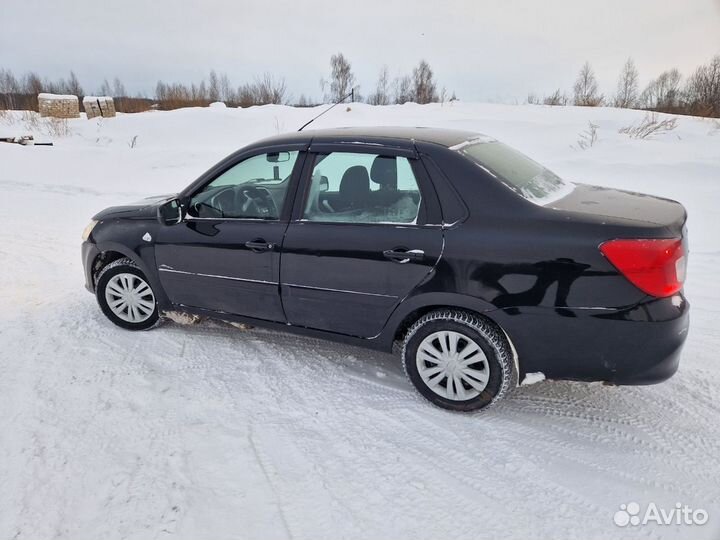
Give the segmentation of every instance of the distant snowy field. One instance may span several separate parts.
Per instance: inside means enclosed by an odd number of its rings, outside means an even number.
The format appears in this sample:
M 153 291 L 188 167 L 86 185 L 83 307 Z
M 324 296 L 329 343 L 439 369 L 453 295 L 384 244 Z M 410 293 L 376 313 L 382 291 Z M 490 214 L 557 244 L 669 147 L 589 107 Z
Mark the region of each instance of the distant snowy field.
M 123 115 L 113 119 L 70 120 L 71 135 L 55 140 L 55 147 L 0 146 L 0 539 L 136 539 L 173 537 L 191 540 L 395 538 L 424 539 L 718 539 L 720 528 L 720 127 L 708 120 L 679 117 L 676 130 L 651 140 L 633 140 L 617 130 L 644 117 L 638 111 L 455 103 L 443 105 L 374 107 L 357 104 L 335 108 L 312 127 L 352 125 L 421 125 L 468 129 L 487 133 L 513 145 L 568 179 L 652 193 L 681 201 L 689 211 L 690 259 L 686 291 L 692 306 L 691 329 L 678 374 L 665 384 L 648 387 L 615 387 L 550 381 L 522 388 L 486 414 L 468 416 L 438 410 L 416 396 L 394 356 L 263 330 L 242 331 L 216 321 L 188 327 L 168 324 L 149 332 L 131 333 L 110 325 L 84 287 L 79 250 L 81 231 L 94 213 L 106 206 L 179 190 L 226 154 L 258 138 L 296 129 L 320 110 L 270 106 L 245 109 L 210 108 Z M 676 502 L 709 511 L 710 521 L 705 526 L 615 526 L 612 515 L 630 501 L 673 509 Z M 0 136 L 26 134 L 18 112 L 0 120 Z M 590 121 L 598 126 L 598 142 L 585 151 L 576 142 Z

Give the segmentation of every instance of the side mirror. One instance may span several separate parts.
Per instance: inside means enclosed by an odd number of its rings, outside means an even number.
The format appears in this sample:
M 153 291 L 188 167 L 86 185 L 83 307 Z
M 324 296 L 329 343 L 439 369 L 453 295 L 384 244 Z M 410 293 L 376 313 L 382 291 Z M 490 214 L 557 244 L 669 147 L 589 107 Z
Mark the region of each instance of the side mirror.
M 329 182 L 327 177 L 325 176 L 321 176 L 318 186 L 320 192 L 327 192 L 329 189 Z
M 178 199 L 173 199 L 159 206 L 157 212 L 157 218 L 160 224 L 167 226 L 174 225 L 181 222 L 184 216 L 182 207 Z

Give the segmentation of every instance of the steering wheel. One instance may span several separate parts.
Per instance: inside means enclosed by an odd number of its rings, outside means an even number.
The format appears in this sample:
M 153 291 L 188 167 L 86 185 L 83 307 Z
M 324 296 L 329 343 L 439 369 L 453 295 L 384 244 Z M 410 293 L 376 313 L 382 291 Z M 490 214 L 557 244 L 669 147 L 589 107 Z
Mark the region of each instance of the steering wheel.
M 274 201 L 269 191 L 265 188 L 254 186 L 246 186 L 239 190 L 237 203 L 240 214 L 244 216 L 264 218 L 273 218 L 278 217 L 278 212 Z

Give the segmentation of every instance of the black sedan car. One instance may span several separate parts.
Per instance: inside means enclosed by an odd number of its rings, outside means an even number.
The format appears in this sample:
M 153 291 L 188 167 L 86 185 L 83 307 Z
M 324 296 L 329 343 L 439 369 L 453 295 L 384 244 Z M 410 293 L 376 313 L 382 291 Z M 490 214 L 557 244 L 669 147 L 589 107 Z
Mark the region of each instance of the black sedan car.
M 95 216 L 85 232 L 82 251 L 87 289 L 94 293 L 104 314 L 116 325 L 133 330 L 153 328 L 165 312 L 176 311 L 265 326 L 389 351 L 400 350 L 405 370 L 419 392 L 436 405 L 457 411 L 479 410 L 498 400 L 521 381 L 541 378 L 607 382 L 614 384 L 648 384 L 665 380 L 675 372 L 688 328 L 688 304 L 682 292 L 687 256 L 684 206 L 668 199 L 568 182 L 510 147 L 478 133 L 428 128 L 347 128 L 294 133 L 265 139 L 239 150 L 209 170 L 179 194 L 106 209 Z

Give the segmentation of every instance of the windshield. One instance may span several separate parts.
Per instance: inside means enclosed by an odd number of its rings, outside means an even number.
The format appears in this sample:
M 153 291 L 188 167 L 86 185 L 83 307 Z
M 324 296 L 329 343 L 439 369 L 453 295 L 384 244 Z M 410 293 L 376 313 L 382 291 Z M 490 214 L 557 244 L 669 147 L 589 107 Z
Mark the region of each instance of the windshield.
M 572 183 L 563 180 L 555 174 L 516 150 L 496 140 L 483 137 L 479 139 L 473 139 L 451 148 L 458 151 L 472 160 L 487 172 L 501 181 L 527 200 L 536 204 L 544 205 L 561 198 L 570 193 L 574 187 Z

